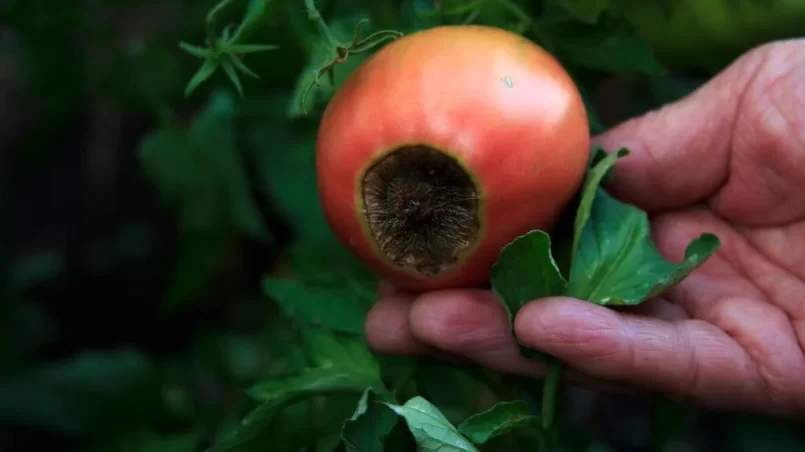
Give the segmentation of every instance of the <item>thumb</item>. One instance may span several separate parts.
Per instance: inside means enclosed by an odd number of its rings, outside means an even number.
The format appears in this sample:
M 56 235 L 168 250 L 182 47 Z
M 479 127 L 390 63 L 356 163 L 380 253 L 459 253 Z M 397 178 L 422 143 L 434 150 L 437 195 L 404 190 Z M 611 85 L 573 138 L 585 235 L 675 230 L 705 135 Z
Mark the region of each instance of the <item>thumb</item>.
M 644 115 L 622 123 L 592 139 L 592 144 L 611 152 L 625 146 L 632 152 L 615 165 L 613 185 L 607 189 L 616 197 L 651 212 L 685 206 L 707 198 L 716 192 L 727 179 L 734 124 L 738 116 L 742 94 L 760 65 L 765 49 L 759 48 L 746 54 L 688 96 Z

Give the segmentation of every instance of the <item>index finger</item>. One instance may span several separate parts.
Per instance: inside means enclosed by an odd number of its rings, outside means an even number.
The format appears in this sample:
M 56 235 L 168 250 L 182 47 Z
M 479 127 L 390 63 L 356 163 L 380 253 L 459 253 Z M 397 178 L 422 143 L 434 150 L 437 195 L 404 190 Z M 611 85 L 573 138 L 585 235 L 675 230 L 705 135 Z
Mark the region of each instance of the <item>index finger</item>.
M 663 393 L 709 405 L 757 407 L 767 405 L 755 366 L 746 352 L 724 332 L 707 323 L 697 320 L 671 321 L 622 313 L 590 303 L 566 298 L 549 298 L 527 304 L 516 315 L 514 327 L 517 338 L 525 345 L 552 355 L 584 374 L 611 382 Z

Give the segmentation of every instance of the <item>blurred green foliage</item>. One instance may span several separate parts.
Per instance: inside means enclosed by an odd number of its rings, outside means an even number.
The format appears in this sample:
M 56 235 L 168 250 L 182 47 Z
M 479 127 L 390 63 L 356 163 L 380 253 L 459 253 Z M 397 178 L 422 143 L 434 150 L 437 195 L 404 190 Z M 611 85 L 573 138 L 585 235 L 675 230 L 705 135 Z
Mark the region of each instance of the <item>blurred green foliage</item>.
M 210 21 L 217 0 L 8 0 L 0 4 L 0 124 L 0 297 L 0 418 L 0 450 L 165 451 L 413 451 L 416 438 L 446 450 L 531 450 L 552 439 L 538 428 L 509 377 L 469 367 L 374 355 L 362 341 L 363 319 L 374 298 L 375 278 L 334 239 L 324 220 L 317 198 L 313 154 L 318 116 L 330 95 L 372 50 L 351 54 L 306 97 L 318 71 L 333 61 L 334 50 L 300 0 L 229 0 Z M 439 24 L 480 23 L 520 32 L 554 53 L 571 72 L 586 98 L 593 132 L 687 94 L 721 67 L 702 63 L 707 43 L 703 41 L 689 57 L 673 50 L 673 35 L 649 41 L 628 18 L 677 10 L 692 15 L 684 0 L 652 0 L 624 15 L 615 0 L 321 0 L 315 5 L 338 43 L 349 43 L 360 20 L 370 18 L 364 36 L 386 29 L 407 33 Z M 665 450 L 793 451 L 805 448 L 801 430 L 780 421 L 702 412 L 655 398 L 634 399 L 567 388 L 560 398 L 561 450 Z M 752 38 L 737 19 L 727 36 L 741 36 L 732 46 L 737 50 L 794 33 L 786 28 Z M 766 2 L 773 18 L 802 12 L 785 2 Z M 186 88 L 206 60 L 217 63 L 203 71 L 206 78 Z M 208 47 L 211 33 L 233 45 Z M 727 0 L 700 0 L 699 4 L 733 4 Z M 614 98 L 603 91 L 614 84 L 620 88 Z

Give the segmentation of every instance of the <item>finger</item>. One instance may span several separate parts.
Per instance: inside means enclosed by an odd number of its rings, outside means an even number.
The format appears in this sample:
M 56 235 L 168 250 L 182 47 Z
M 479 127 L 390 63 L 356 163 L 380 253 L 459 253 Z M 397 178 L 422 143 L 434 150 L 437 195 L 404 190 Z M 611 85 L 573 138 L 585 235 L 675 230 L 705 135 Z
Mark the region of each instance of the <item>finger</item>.
M 684 206 L 701 200 L 715 193 L 727 179 L 729 164 L 731 139 L 739 108 L 741 94 L 762 62 L 765 49 L 761 48 L 748 53 L 687 97 L 639 117 L 627 121 L 593 138 L 592 143 L 611 152 L 623 147 L 628 147 L 632 153 L 616 164 L 614 181 L 610 191 L 618 198 L 637 205 L 650 212 Z
M 751 356 L 768 388 L 766 392 L 775 406 L 805 406 L 805 388 L 802 384 L 802 377 L 805 373 L 805 357 L 797 331 L 796 320 L 805 310 L 802 305 L 803 284 L 793 275 L 778 268 L 744 236 L 708 210 L 690 210 L 683 214 L 660 216 L 654 221 L 658 232 L 658 247 L 666 250 L 670 260 L 682 261 L 684 251 L 683 246 L 704 230 L 711 231 L 720 237 L 724 245 L 695 272 L 670 290 L 668 295 L 672 297 L 693 316 L 710 323 L 725 331 Z
M 427 353 L 427 347 L 414 337 L 409 325 L 409 316 L 414 300 L 414 295 L 399 293 L 394 293 L 380 299 L 369 312 L 365 320 L 364 330 L 366 339 L 370 347 L 377 352 L 402 355 L 419 355 Z
M 543 362 L 521 356 L 519 347 L 509 325 L 508 317 L 491 292 L 481 290 L 431 292 L 419 297 L 415 302 L 410 314 L 410 326 L 417 339 L 432 349 L 427 355 L 460 363 L 462 359 L 483 367 L 505 373 L 543 379 L 546 367 Z M 563 380 L 599 391 L 630 393 L 633 389 L 618 382 L 610 382 L 593 378 L 574 369 L 566 369 L 562 376 Z
M 395 355 L 430 357 L 458 365 L 468 365 L 471 361 L 464 357 L 446 352 L 421 341 L 414 336 L 410 328 L 410 311 L 416 296 L 395 290 L 392 285 L 386 285 L 385 289 L 381 284 L 377 291 L 390 294 L 379 300 L 368 313 L 364 329 L 367 342 L 370 347 L 377 352 Z M 393 289 L 391 291 L 385 290 L 389 288 Z
M 709 324 L 696 320 L 673 322 L 618 313 L 606 308 L 582 301 L 554 297 L 530 303 L 522 308 L 515 319 L 515 332 L 518 339 L 524 344 L 552 355 L 585 374 L 608 381 L 630 385 L 647 390 L 665 393 L 673 397 L 718 406 L 760 406 L 764 403 L 762 385 L 759 381 L 752 361 L 739 345 L 725 333 Z
M 672 303 L 661 297 L 656 297 L 647 300 L 640 304 L 635 306 L 626 306 L 612 308 L 616 311 L 631 314 L 660 319 L 673 322 L 690 318 L 684 308 L 676 304 Z
M 484 290 L 446 290 L 426 293 L 418 297 L 410 311 L 410 329 L 417 339 L 447 353 L 464 357 L 481 366 L 500 372 L 537 377 L 542 375 L 544 367 L 542 363 L 522 357 L 515 339 L 512 334 L 508 316 L 491 291 Z

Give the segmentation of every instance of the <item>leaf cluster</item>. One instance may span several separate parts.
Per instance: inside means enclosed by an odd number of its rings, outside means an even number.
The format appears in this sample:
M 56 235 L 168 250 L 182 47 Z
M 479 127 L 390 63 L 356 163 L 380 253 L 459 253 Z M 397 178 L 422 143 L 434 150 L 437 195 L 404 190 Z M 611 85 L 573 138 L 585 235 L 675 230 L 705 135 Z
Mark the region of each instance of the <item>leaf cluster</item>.
M 202 64 L 188 83 L 185 90 L 185 96 L 189 96 L 198 86 L 212 76 L 216 71 L 220 67 L 242 96 L 244 91 L 237 72 L 259 80 L 259 75 L 252 71 L 242 60 L 244 55 L 278 49 L 278 45 L 266 44 L 249 44 L 244 42 L 270 11 L 271 0 L 251 0 L 242 20 L 237 27 L 231 24 L 226 26 L 219 37 L 216 32 L 216 19 L 223 10 L 232 4 L 234 0 L 222 0 L 207 14 L 206 25 L 207 34 L 206 39 L 208 47 L 204 48 L 184 42 L 180 42 L 180 47 L 189 54 L 203 60 Z

